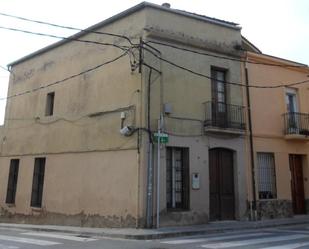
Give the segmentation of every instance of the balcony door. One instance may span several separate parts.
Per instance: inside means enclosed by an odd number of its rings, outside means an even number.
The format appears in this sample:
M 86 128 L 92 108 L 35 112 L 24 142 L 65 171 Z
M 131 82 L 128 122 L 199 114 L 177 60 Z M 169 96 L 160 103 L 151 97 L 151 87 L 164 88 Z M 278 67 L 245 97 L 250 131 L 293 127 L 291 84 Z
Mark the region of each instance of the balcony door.
M 298 105 L 297 91 L 296 90 L 291 88 L 287 88 L 286 91 L 286 106 L 288 115 L 287 116 L 288 118 L 287 123 L 288 127 L 288 132 L 291 133 L 298 133 L 299 123 L 298 117 L 300 117 L 296 114 L 299 112 Z
M 227 100 L 226 93 L 226 84 L 224 83 L 226 79 L 226 71 L 222 70 L 223 69 L 212 68 L 211 70 L 212 82 L 211 87 L 212 85 L 212 116 L 213 126 L 222 127 L 226 127 L 227 123 L 227 113 L 226 98 Z

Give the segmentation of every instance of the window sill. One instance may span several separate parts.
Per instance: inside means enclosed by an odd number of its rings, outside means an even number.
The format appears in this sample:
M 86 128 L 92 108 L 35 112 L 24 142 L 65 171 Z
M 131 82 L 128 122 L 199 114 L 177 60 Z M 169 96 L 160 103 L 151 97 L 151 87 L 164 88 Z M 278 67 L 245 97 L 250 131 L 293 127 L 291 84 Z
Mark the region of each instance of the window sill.
M 171 213 L 175 213 L 186 212 L 190 212 L 190 209 L 182 209 L 178 208 L 172 209 L 171 208 L 166 210 L 168 211 L 166 212 Z
M 11 208 L 16 207 L 15 203 L 6 203 L 7 207 Z
M 43 211 L 42 207 L 31 207 L 32 211 L 37 212 L 42 212 Z

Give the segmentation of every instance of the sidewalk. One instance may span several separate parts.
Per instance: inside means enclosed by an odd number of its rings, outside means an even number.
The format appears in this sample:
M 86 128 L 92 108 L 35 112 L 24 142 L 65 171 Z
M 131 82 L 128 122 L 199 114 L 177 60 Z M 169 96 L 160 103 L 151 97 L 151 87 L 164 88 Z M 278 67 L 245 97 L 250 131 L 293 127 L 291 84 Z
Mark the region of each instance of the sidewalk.
M 208 224 L 192 226 L 174 227 L 168 227 L 157 229 L 145 229 L 123 228 L 92 228 L 82 227 L 64 226 L 42 225 L 16 224 L 4 223 L 0 223 L 0 228 L 14 228 L 39 231 L 77 234 L 83 236 L 95 236 L 115 238 L 133 239 L 140 240 L 159 239 L 171 237 L 176 237 L 194 235 L 199 235 L 226 231 L 256 229 L 288 225 L 309 224 L 309 215 L 303 215 L 290 218 L 278 219 L 259 221 L 235 221 L 213 222 Z

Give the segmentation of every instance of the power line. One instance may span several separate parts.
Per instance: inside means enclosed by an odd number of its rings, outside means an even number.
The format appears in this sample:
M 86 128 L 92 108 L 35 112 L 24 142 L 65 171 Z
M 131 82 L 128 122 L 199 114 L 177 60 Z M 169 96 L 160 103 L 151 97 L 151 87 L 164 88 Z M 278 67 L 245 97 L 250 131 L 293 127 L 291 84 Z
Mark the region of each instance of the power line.
M 8 72 L 10 72 L 10 70 L 9 69 L 5 67 L 0 65 L 0 68 Z
M 133 44 L 129 37 L 123 35 L 112 33 L 107 32 L 95 31 L 87 29 L 82 29 L 69 26 L 60 25 L 52 23 L 36 20 L 18 16 L 13 15 L 0 12 L 0 15 L 4 16 L 21 20 L 29 22 L 41 24 L 59 28 L 62 28 L 72 30 L 79 31 L 85 34 L 91 33 L 104 35 L 118 37 L 118 38 L 122 38 L 126 40 L 132 45 L 136 45 L 138 44 Z
M 71 41 L 75 41 L 84 43 L 101 45 L 108 46 L 113 46 L 118 48 L 124 51 L 124 50 L 128 49 L 126 47 L 117 45 L 112 43 L 96 42 L 98 41 L 84 40 L 78 39 L 71 36 L 72 37 L 66 37 L 49 34 L 36 32 L 25 30 L 8 27 L 0 26 L 0 29 L 8 30 L 12 31 L 21 32 L 23 33 L 35 35 L 49 37 L 54 38 L 67 40 Z
M 69 76 L 61 80 L 56 81 L 40 87 L 29 90 L 16 94 L 1 98 L 0 99 L 0 100 L 4 100 L 13 98 L 21 96 L 27 94 L 32 93 L 36 91 L 41 90 L 45 88 L 59 84 L 69 80 L 77 77 L 95 70 L 99 68 L 114 62 L 125 56 L 127 53 L 127 51 L 125 51 L 125 52 L 113 59 L 100 64 L 94 67 L 88 69 L 79 73 Z
M 240 82 L 236 82 L 220 80 L 212 77 L 211 76 L 200 73 L 193 70 L 177 64 L 176 63 L 169 60 L 165 59 L 158 55 L 154 53 L 150 50 L 144 47 L 144 49 L 152 53 L 155 57 L 164 62 L 178 68 L 188 72 L 195 75 L 219 82 L 222 82 L 223 84 L 240 86 L 241 87 L 246 87 L 262 89 L 273 89 L 277 88 L 288 87 L 309 83 L 309 80 L 305 80 L 296 82 L 279 84 L 280 85 L 266 85 L 262 86 L 255 83 L 252 84 L 248 86 L 247 85 Z
M 235 58 L 233 58 L 225 56 L 216 55 L 208 53 L 202 52 L 197 51 L 195 50 L 184 48 L 174 45 L 161 42 L 153 41 L 149 41 L 143 44 L 151 43 L 155 44 L 169 47 L 180 50 L 193 53 L 196 54 L 208 56 L 216 58 L 225 59 L 227 60 L 240 62 L 253 64 L 262 65 L 279 67 L 290 68 L 307 68 L 307 66 L 305 65 L 300 65 L 302 66 L 296 65 L 287 65 L 272 63 L 255 62 L 251 61 L 243 60 Z

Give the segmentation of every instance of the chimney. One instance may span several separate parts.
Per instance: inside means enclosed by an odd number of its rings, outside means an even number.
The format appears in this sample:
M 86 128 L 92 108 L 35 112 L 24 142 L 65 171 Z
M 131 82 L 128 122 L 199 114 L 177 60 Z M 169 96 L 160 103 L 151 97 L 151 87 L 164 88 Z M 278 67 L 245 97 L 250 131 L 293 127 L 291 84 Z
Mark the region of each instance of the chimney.
M 171 6 L 171 4 L 169 3 L 163 3 L 161 6 L 168 8 L 172 7 Z

